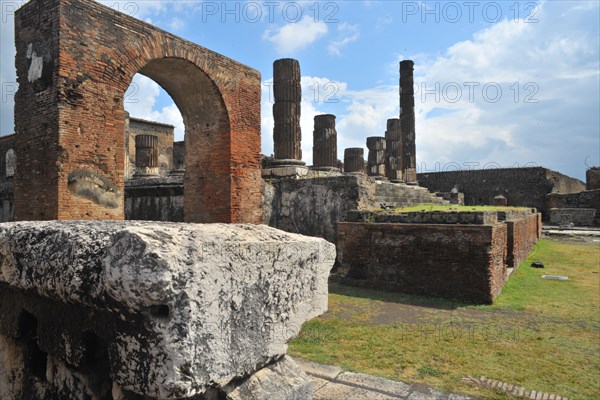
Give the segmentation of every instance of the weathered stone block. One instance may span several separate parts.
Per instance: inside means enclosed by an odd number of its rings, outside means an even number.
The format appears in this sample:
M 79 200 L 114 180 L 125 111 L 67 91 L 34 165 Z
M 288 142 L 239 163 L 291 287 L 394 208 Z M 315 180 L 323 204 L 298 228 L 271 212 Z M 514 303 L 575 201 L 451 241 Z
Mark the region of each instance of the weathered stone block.
M 65 360 L 73 368 L 82 368 L 79 374 L 93 378 L 95 369 L 85 369 L 90 351 L 86 343 L 96 343 L 92 347 L 105 348 L 112 383 L 123 390 L 152 398 L 187 398 L 227 384 L 234 379 L 250 375 L 286 353 L 288 341 L 298 333 L 302 323 L 327 309 L 327 279 L 335 258 L 335 247 L 324 240 L 287 233 L 262 225 L 189 224 L 102 221 L 94 222 L 55 222 L 0 223 L 0 334 L 17 341 L 22 339 L 22 320 L 33 320 L 36 333 L 30 341 L 51 359 Z M 43 374 L 50 364 L 35 366 Z M 0 364 L 0 371 L 9 367 Z

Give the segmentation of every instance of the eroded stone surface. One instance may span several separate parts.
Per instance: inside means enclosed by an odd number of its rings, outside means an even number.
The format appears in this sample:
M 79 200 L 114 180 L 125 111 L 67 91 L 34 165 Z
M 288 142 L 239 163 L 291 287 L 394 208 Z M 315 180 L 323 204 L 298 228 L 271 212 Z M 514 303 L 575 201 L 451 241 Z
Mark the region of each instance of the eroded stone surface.
M 298 365 L 289 357 L 287 356 L 262 369 L 243 381 L 232 384 L 225 388 L 227 395 L 227 400 L 307 400 L 313 398 L 314 390 L 314 385 L 312 381 Z
M 38 311 L 55 303 L 80 310 L 71 312 L 72 318 L 107 345 L 112 380 L 125 390 L 158 398 L 184 398 L 203 392 L 211 387 L 223 386 L 236 377 L 247 376 L 285 354 L 288 341 L 298 333 L 302 323 L 324 312 L 327 306 L 327 278 L 335 257 L 335 247 L 324 240 L 286 233 L 266 226 L 249 225 L 156 223 L 103 221 L 93 222 L 59 222 L 54 221 L 0 224 L 0 291 L 15 291 L 24 298 L 30 312 L 47 314 L 53 311 Z M 51 355 L 67 359 L 76 366 L 83 359 L 82 338 L 65 327 L 62 338 L 39 343 L 40 348 Z M 0 325 L 0 334 L 17 337 L 18 301 L 14 300 L 10 310 L 1 309 L 4 321 Z M 50 329 L 47 315 L 35 315 L 42 330 L 63 329 L 64 323 Z M 49 303 L 35 308 L 36 301 Z

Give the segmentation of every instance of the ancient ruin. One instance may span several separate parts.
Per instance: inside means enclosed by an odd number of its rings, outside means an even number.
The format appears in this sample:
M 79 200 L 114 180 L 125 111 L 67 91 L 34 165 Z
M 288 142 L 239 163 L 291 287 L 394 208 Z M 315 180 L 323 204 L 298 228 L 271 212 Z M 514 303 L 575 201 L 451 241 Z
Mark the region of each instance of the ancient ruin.
M 15 97 L 15 152 L 20 155 L 15 176 L 15 220 L 64 219 L 124 219 L 124 141 L 125 115 L 123 107 L 124 92 L 137 72 L 157 81 L 170 95 L 183 115 L 186 133 L 185 220 L 191 222 L 261 222 L 261 215 L 257 212 L 260 201 L 260 73 L 230 59 L 92 1 L 74 0 L 68 6 L 57 0 L 33 0 L 23 5 L 15 14 L 17 75 L 20 85 Z
M 526 258 L 541 235 L 541 214 L 531 207 L 551 212 L 551 219 L 597 223 L 598 186 L 596 170 L 588 171 L 588 191 L 581 189 L 581 183 L 543 169 L 519 169 L 517 183 L 484 178 L 489 172 L 417 175 L 413 61 L 400 62 L 399 117 L 387 120 L 385 137 L 367 137 L 367 166 L 363 148 L 345 148 L 343 173 L 338 163 L 335 115 L 314 115 L 313 166 L 310 170 L 301 159 L 301 77 L 299 60 L 283 59 L 273 62 L 274 157 L 260 157 L 260 74 L 256 70 L 90 0 L 32 0 L 16 12 L 16 63 L 19 82 L 15 112 L 16 134 L 0 138 L 2 221 L 20 221 L 0 225 L 0 398 L 50 400 L 75 398 L 237 400 L 278 398 L 311 400 L 314 387 L 311 381 L 286 354 L 288 341 L 299 333 L 302 324 L 327 310 L 328 279 L 352 285 L 484 303 L 493 302 L 511 273 Z M 136 72 L 151 78 L 167 91 L 183 115 L 186 141 L 174 143 L 173 126 L 129 116 L 124 109 L 124 94 Z M 407 206 L 444 206 L 478 203 L 529 207 L 494 211 L 393 211 Z M 559 189 L 547 192 L 551 180 Z
M 335 115 L 327 114 L 322 115 L 318 115 L 314 117 L 313 145 L 313 169 L 326 170 L 338 170 L 337 165 L 337 133 L 335 127 Z

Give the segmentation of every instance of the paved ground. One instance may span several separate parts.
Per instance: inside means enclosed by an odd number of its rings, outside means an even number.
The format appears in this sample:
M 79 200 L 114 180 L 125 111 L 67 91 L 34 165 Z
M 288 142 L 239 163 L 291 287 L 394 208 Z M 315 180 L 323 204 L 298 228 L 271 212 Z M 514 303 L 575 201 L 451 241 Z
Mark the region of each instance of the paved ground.
M 315 395 L 314 400 L 395 400 L 399 399 L 416 400 L 477 400 L 470 396 L 439 392 L 425 385 L 419 384 L 414 384 L 392 381 L 364 374 L 345 372 L 338 367 L 318 364 L 294 358 L 295 362 L 312 378 L 315 385 Z

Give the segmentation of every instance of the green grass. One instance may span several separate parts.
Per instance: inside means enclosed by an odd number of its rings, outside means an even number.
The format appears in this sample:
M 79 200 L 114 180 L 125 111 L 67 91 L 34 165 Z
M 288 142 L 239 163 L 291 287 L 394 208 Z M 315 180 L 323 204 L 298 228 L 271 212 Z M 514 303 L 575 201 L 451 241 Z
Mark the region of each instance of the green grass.
M 290 343 L 290 354 L 322 363 L 338 365 L 347 370 L 367 373 L 391 379 L 425 383 L 444 390 L 466 393 L 491 399 L 507 399 L 506 393 L 469 385 L 461 381 L 462 376 L 483 376 L 540 391 L 553 393 L 573 399 L 600 399 L 600 254 L 598 246 L 564 244 L 541 239 L 534 251 L 509 280 L 492 306 L 477 306 L 441 299 L 353 288 L 336 284 L 330 286 L 329 313 L 305 323 L 298 338 Z M 569 281 L 541 280 L 543 274 L 568 275 Z M 528 265 L 533 261 L 544 261 L 545 269 L 534 269 Z
M 447 205 L 423 204 L 418 204 L 418 205 L 407 207 L 397 208 L 390 210 L 375 209 L 371 211 L 392 212 L 418 212 L 423 211 L 428 212 L 432 212 L 436 211 L 441 212 L 460 212 L 483 211 L 495 211 L 518 210 L 528 210 L 531 208 L 518 207 L 496 206 L 469 206 Z

